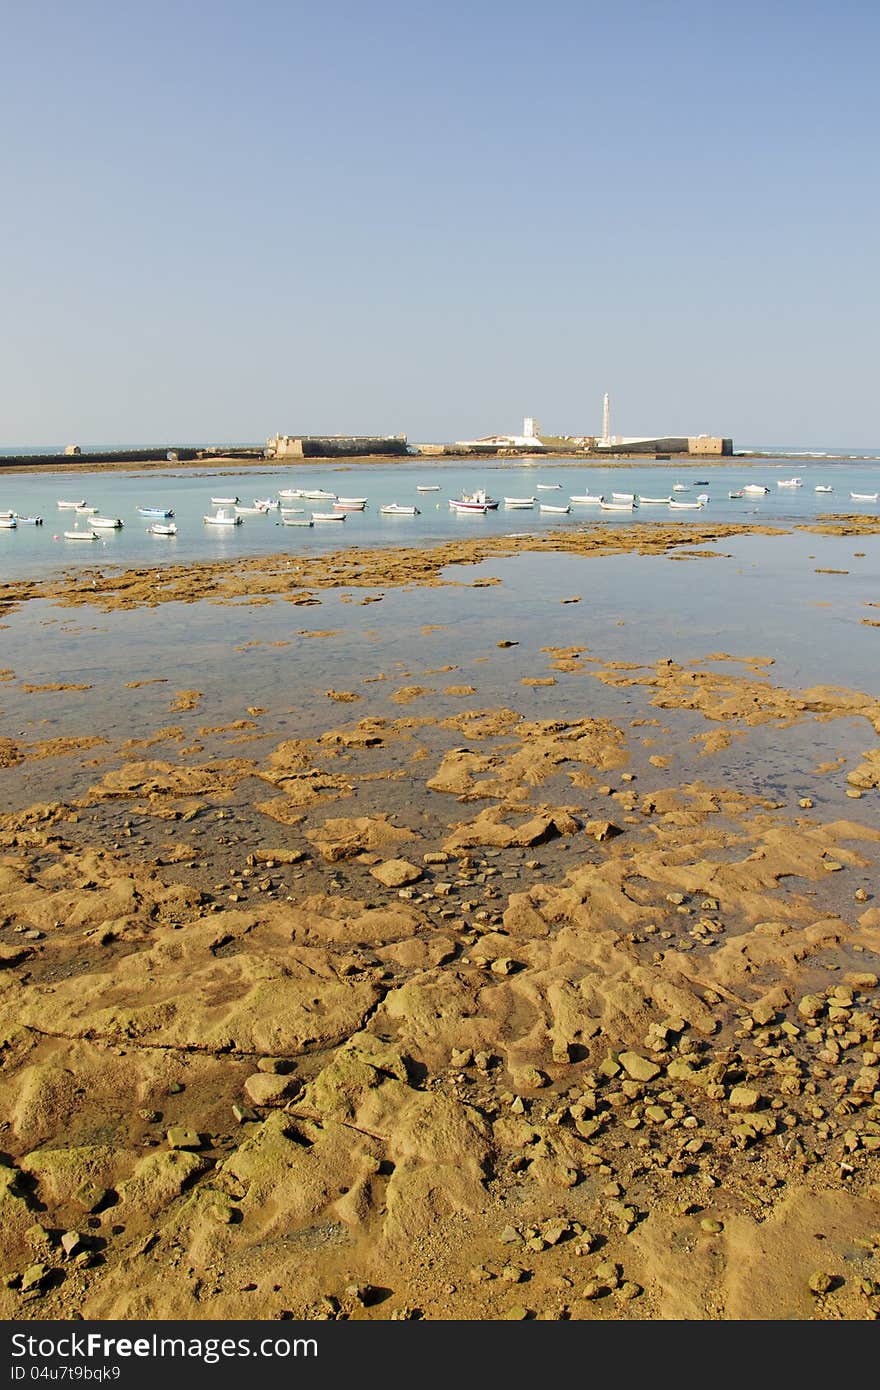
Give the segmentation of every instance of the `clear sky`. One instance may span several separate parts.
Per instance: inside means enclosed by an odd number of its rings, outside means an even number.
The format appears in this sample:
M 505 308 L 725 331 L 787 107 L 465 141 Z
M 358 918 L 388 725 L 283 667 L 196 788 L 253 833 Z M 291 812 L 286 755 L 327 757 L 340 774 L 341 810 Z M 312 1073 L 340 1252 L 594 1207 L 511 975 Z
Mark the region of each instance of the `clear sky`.
M 413 442 L 519 430 L 528 413 L 549 433 L 600 433 L 604 391 L 609 391 L 615 434 L 714 433 L 751 443 L 869 447 L 880 444 L 877 395 L 880 7 L 872 0 L 541 0 L 29 0 L 1 0 L 0 443 L 261 441 L 276 432 L 405 432 Z

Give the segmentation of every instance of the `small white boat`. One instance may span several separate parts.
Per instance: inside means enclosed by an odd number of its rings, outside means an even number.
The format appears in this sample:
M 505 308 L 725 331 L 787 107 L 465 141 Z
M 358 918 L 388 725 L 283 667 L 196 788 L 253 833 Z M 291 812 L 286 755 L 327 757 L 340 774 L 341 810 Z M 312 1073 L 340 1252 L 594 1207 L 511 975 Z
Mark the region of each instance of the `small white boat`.
M 431 492 L 440 490 L 440 485 L 417 485 L 416 490 L 420 492 Z
M 64 538 L 68 540 L 83 541 L 95 541 L 99 539 L 98 533 L 90 529 L 86 530 L 74 529 L 75 530 L 63 532 Z
M 303 491 L 300 495 L 304 498 L 311 500 L 335 500 L 337 494 L 321 489 Z
M 64 500 L 58 500 L 57 505 L 59 509 L 77 510 L 86 506 L 85 500 L 76 501 Z
M 294 488 L 284 489 L 279 490 L 278 495 L 279 499 L 302 499 L 305 495 L 302 489 Z
M 240 500 L 238 496 L 212 496 L 211 501 L 212 505 L 222 507 L 235 506 Z
M 313 521 L 327 521 L 344 522 L 346 518 L 346 512 L 333 512 L 329 513 L 323 512 L 311 512 Z
M 777 480 L 777 487 L 798 487 L 802 486 L 802 479 L 799 477 L 794 477 L 787 480 Z
M 92 516 L 89 523 L 91 527 L 99 529 L 120 529 L 124 526 L 121 518 L 112 518 L 108 517 Z
M 686 491 L 690 490 L 690 486 L 682 483 L 675 483 L 672 490 L 675 492 L 679 492 Z
M 820 493 L 831 493 L 834 489 L 828 485 L 817 485 L 814 490 Z
M 570 512 L 570 505 L 560 506 L 541 503 L 538 509 L 543 513 L 566 514 Z
M 382 514 L 391 515 L 415 515 L 420 514 L 420 509 L 413 505 L 405 505 L 394 503 L 382 506 L 379 510 Z
M 333 505 L 335 510 L 346 512 L 350 512 L 365 511 L 366 499 L 351 499 L 337 498 Z
M 638 499 L 640 505 L 669 504 L 673 501 L 672 496 L 660 497 L 649 497 L 639 494 Z
M 703 503 L 704 505 L 708 503 L 710 499 L 708 494 L 702 493 L 697 496 L 697 501 Z
M 498 508 L 498 502 L 487 495 L 485 489 L 481 488 L 470 494 L 464 492 L 461 497 L 456 499 L 449 499 L 449 505 L 456 511 L 462 512 L 471 511 L 479 513 Z
M 851 492 L 849 497 L 853 500 L 874 502 L 878 502 L 878 493 L 876 492 L 872 494 L 863 494 Z
M 536 484 L 537 490 L 561 490 L 561 484 L 556 483 L 554 484 Z
M 151 526 L 147 528 L 147 533 L 158 536 L 168 537 L 177 535 L 177 528 L 176 523 L 157 520 L 153 522 Z
M 173 509 L 166 508 L 137 506 L 137 511 L 143 516 L 164 519 L 170 518 L 174 516 Z
M 635 494 L 630 492 L 618 492 L 612 491 L 612 500 L 626 502 L 635 503 Z
M 0 529 L 17 529 L 17 523 L 16 518 L 12 515 L 0 515 Z
M 240 525 L 242 524 L 242 518 L 234 513 L 220 507 L 214 515 L 204 515 L 203 520 L 204 524 L 226 527 Z
M 752 495 L 764 495 L 768 493 L 769 489 L 767 486 L 754 484 L 746 484 L 743 489 L 744 493 Z
M 311 527 L 314 523 L 312 519 L 304 516 L 289 516 L 281 514 L 281 524 L 285 526 L 298 526 Z
M 23 516 L 19 514 L 15 514 L 15 520 L 20 525 L 26 524 L 35 525 L 43 525 L 43 518 L 40 516 Z
M 535 497 L 524 498 L 508 497 L 504 496 L 503 500 L 505 507 L 512 508 L 533 508 L 536 501 Z
M 699 510 L 703 509 L 704 503 L 701 501 L 685 502 L 681 502 L 673 500 L 668 504 L 670 510 Z
M 599 504 L 602 510 L 609 511 L 632 512 L 634 503 L 628 502 L 603 501 Z
M 75 508 L 77 514 L 86 514 L 91 515 L 96 514 L 99 510 L 97 506 L 92 506 L 85 504 L 79 505 Z
M 278 499 L 262 499 L 256 498 L 252 500 L 254 508 L 263 511 L 278 510 L 280 506 Z
M 241 505 L 236 505 L 234 508 L 235 513 L 240 516 L 251 515 L 267 515 L 267 509 L 262 507 Z
M 16 515 L 11 509 L 8 509 L 0 511 L 0 519 L 5 518 L 12 518 Z
M 742 498 L 744 494 L 743 489 L 733 490 L 728 492 L 728 499 L 737 499 Z
M 604 495 L 598 495 L 585 494 L 581 495 L 571 495 L 569 499 L 570 503 L 575 504 L 594 504 L 599 505 L 605 501 Z

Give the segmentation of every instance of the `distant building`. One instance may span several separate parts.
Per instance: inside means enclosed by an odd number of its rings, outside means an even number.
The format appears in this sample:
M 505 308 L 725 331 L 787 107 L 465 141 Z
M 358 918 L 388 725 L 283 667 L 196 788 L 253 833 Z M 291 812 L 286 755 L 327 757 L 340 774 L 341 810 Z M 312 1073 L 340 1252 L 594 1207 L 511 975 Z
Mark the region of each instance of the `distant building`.
M 367 455 L 395 455 L 407 453 L 407 437 L 404 433 L 392 436 L 351 436 L 343 435 L 321 436 L 294 436 L 278 434 L 268 440 L 264 452 L 264 457 L 281 459 L 288 458 L 352 456 Z

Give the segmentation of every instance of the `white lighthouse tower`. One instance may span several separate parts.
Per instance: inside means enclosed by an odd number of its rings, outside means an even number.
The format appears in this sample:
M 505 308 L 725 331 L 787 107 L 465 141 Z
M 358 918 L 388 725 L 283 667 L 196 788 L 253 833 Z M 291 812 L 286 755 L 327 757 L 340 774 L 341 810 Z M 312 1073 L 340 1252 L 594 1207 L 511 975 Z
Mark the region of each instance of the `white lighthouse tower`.
M 610 404 L 609 393 L 605 392 L 603 400 L 603 432 L 602 443 L 607 444 L 611 443 L 610 434 Z

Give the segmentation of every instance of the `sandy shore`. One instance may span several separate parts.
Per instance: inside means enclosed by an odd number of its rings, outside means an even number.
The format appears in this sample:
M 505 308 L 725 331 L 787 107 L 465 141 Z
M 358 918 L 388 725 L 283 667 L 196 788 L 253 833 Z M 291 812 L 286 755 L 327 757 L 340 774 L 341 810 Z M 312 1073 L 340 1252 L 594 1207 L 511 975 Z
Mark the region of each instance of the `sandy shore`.
M 0 777 L 78 767 L 88 788 L 0 814 L 0 1090 L 5 1318 L 344 1319 L 872 1319 L 880 1315 L 880 913 L 877 902 L 880 699 L 830 684 L 791 690 L 775 682 L 770 657 L 714 650 L 625 663 L 580 644 L 544 647 L 503 705 L 482 703 L 474 671 L 461 672 L 454 634 L 426 629 L 404 672 L 341 670 L 318 733 L 290 737 L 255 698 L 220 728 L 203 723 L 200 690 L 169 689 L 165 721 L 112 744 L 96 730 L 89 684 L 57 684 L 80 726 L 78 735 L 0 738 Z M 441 585 L 445 567 L 526 549 L 656 553 L 774 528 L 658 526 L 407 550 L 347 552 L 292 564 L 289 557 L 96 577 L 0 588 L 0 607 L 18 611 L 33 597 L 100 611 L 196 599 L 310 602 L 331 588 Z M 742 790 L 734 772 L 769 729 L 802 751 L 820 728 L 857 729 L 858 755 L 819 764 L 796 798 Z M 0 693 L 39 700 L 50 688 L 23 668 L 0 670 Z M 871 536 L 878 524 L 845 517 L 807 530 Z M 521 714 L 518 697 L 529 684 L 547 695 L 540 719 Z M 366 713 L 373 681 L 389 691 L 390 715 Z M 675 774 L 683 747 L 706 766 L 701 778 Z M 614 717 L 589 713 L 595 690 L 621 703 Z M 831 787 L 840 809 L 824 819 L 815 808 Z

